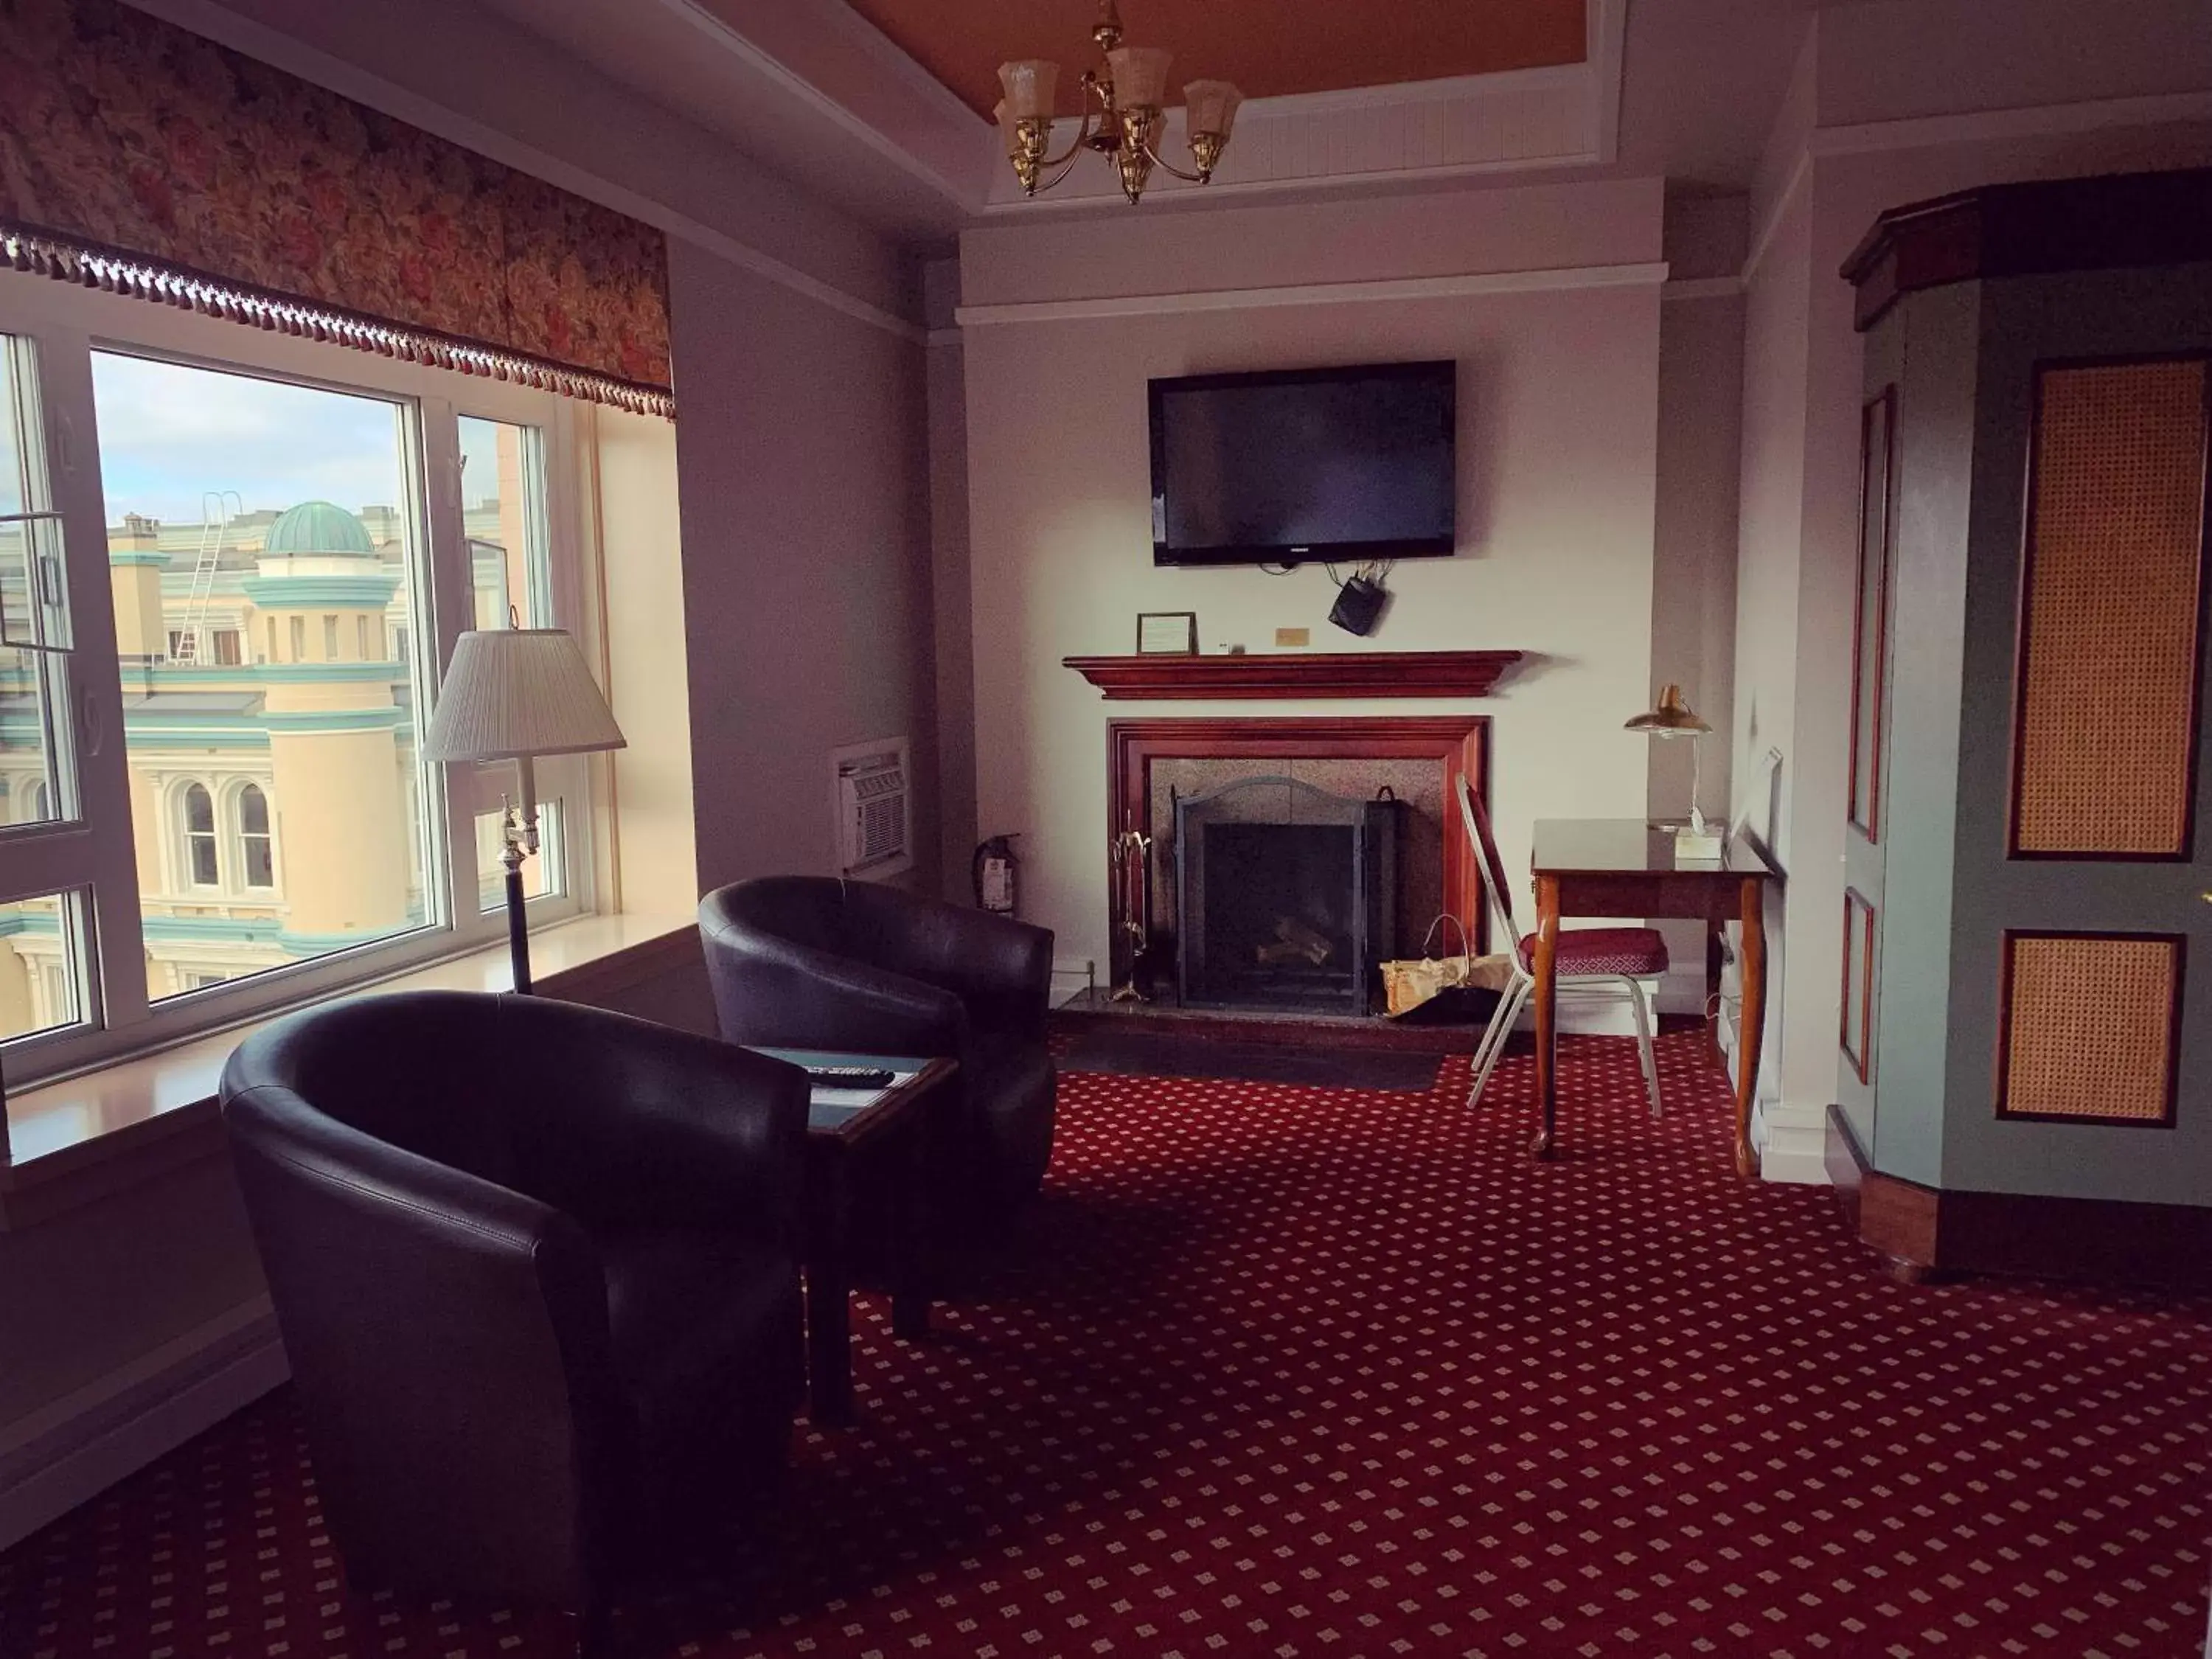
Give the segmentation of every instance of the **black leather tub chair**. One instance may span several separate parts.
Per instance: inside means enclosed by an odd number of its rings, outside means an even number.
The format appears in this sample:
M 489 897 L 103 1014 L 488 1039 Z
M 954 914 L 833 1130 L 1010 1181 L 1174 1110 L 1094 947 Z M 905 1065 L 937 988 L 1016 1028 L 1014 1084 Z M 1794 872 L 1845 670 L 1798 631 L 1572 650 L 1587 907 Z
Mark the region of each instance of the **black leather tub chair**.
M 954 1057 L 961 1068 L 925 1207 L 945 1242 L 957 1245 L 992 1243 L 1038 1189 L 1052 1152 L 1055 1077 L 1046 1040 L 1054 935 L 1050 931 L 874 884 L 827 878 L 781 877 L 754 879 L 712 891 L 700 904 L 700 921 L 722 1036 L 732 1042 L 900 1055 Z
M 301 1013 L 247 1038 L 222 1079 L 222 1113 L 302 1406 L 329 1523 L 355 1587 L 583 1614 L 588 1651 L 621 1589 L 775 1480 L 803 1383 L 795 1207 L 802 1182 L 807 1085 L 797 1068 L 624 1016 L 529 997 L 427 992 L 370 998 Z

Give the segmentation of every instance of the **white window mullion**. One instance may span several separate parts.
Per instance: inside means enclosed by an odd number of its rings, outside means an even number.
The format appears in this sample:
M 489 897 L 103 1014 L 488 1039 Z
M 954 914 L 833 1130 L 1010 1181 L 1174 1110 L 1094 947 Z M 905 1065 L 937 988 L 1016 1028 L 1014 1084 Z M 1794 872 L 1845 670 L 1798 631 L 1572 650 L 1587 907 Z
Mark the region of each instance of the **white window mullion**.
M 555 623 L 574 635 L 596 672 L 604 658 L 594 560 L 587 558 L 587 514 L 592 510 L 583 460 L 585 424 L 591 417 L 580 405 L 555 403 L 541 434 L 538 488 L 546 520 L 544 531 Z M 604 757 L 574 756 L 539 763 L 541 787 L 556 792 L 562 803 L 560 880 L 555 884 L 558 894 L 533 902 L 532 914 L 547 918 L 589 911 L 596 908 L 599 834 L 592 768 L 605 763 Z
M 97 973 L 95 1022 L 118 1031 L 145 1020 L 149 1008 L 137 860 L 131 835 L 131 793 L 108 560 L 88 333 L 52 324 L 34 331 L 53 504 L 63 516 L 74 644 L 67 662 L 74 776 L 82 820 L 91 830 L 82 838 L 86 863 L 79 880 L 92 891 L 91 938 Z
M 433 672 L 417 675 L 422 691 L 416 736 L 427 728 L 434 685 L 441 683 L 459 635 L 474 626 L 469 550 L 464 517 L 458 414 L 451 399 L 426 396 L 419 400 L 422 463 L 420 468 L 430 573 L 429 637 L 422 645 Z M 481 913 L 477 896 L 473 803 L 477 793 L 473 767 L 430 765 L 422 769 L 422 787 L 428 792 L 423 821 L 443 837 L 445 853 L 433 866 L 444 872 L 446 908 L 458 938 L 489 941 L 492 933 Z

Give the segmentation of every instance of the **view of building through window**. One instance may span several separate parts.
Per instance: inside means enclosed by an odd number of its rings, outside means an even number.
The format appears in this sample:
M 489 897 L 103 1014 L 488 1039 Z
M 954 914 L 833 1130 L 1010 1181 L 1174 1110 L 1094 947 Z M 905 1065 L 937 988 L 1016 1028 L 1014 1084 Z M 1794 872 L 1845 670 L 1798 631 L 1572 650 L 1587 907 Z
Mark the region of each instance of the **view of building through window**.
M 501 798 L 519 793 L 513 765 L 430 769 L 417 757 L 418 702 L 435 664 L 415 661 L 438 637 L 427 623 L 434 481 L 460 475 L 459 522 L 435 521 L 465 548 L 461 614 L 476 628 L 556 626 L 544 429 L 385 393 L 345 391 L 101 348 L 88 354 L 101 489 L 105 549 L 64 548 L 64 519 L 49 498 L 37 356 L 26 341 L 0 337 L 0 839 L 40 850 L 0 890 L 0 1039 L 114 1025 L 100 987 L 117 985 L 125 1014 L 448 921 L 471 872 L 483 909 L 502 904 Z M 93 974 L 94 866 L 77 841 L 43 840 L 46 823 L 83 819 L 99 838 L 129 835 L 144 985 Z M 554 759 L 538 768 L 541 852 L 523 866 L 532 898 L 566 896 L 564 805 L 589 794 L 583 763 Z M 112 672 L 119 682 L 123 767 L 112 747 L 82 781 L 64 698 L 75 675 L 95 684 Z M 70 573 L 113 607 L 113 665 L 70 657 Z M 460 816 L 451 869 L 436 804 L 450 797 Z M 99 950 L 120 943 L 102 919 Z
M 52 895 L 0 904 L 0 1038 L 15 1037 L 73 1025 L 86 1018 L 80 971 L 81 955 L 74 935 L 77 902 L 73 895 Z
M 150 1000 L 157 1001 L 397 933 L 426 922 L 424 790 L 415 751 L 414 668 L 384 648 L 410 629 L 416 607 L 419 534 L 410 512 L 406 407 L 390 401 L 115 354 L 94 354 L 111 586 L 114 604 Z

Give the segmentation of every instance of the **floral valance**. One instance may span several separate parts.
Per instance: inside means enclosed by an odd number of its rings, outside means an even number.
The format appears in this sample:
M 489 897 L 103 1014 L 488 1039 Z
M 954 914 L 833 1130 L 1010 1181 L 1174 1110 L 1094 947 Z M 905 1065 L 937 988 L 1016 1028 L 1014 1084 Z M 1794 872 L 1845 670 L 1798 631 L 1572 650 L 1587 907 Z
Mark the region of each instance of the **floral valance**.
M 380 353 L 528 383 L 631 409 L 671 413 L 665 241 L 659 231 L 112 0 L 0 0 L 0 259 L 27 270 Z

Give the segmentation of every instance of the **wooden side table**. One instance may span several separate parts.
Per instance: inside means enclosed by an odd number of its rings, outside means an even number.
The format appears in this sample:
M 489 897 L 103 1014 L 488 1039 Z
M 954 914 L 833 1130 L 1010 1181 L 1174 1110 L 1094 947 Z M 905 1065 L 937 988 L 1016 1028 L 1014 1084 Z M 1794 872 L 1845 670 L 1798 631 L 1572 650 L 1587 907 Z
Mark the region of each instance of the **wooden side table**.
M 1542 1122 L 1532 1151 L 1540 1158 L 1553 1154 L 1556 1127 L 1556 952 L 1562 917 L 1702 920 L 1716 928 L 1733 919 L 1741 923 L 1741 998 L 1733 1154 L 1740 1175 L 1754 1176 L 1759 1165 L 1748 1135 L 1763 1039 L 1765 969 L 1763 915 L 1765 884 L 1782 873 L 1745 836 L 1735 836 L 1717 861 L 1679 862 L 1671 831 L 1654 830 L 1643 819 L 1539 820 L 1534 826 L 1533 866 L 1536 887 L 1537 925 L 1533 957 L 1538 1093 Z
M 810 1106 L 805 1218 L 809 1414 L 818 1424 L 848 1423 L 853 1416 L 850 1341 L 850 1296 L 854 1279 L 854 1197 L 862 1164 L 884 1159 L 894 1165 L 884 1184 L 895 1199 L 890 1225 L 896 1279 L 891 1286 L 893 1334 L 905 1340 L 925 1336 L 929 1330 L 929 1304 L 921 1275 L 926 1267 L 927 1157 L 933 1111 L 958 1068 L 955 1060 L 761 1048 L 755 1051 L 803 1066 L 869 1066 L 893 1071 L 897 1079 L 869 1104 L 838 1104 L 836 1093 L 817 1088 Z

